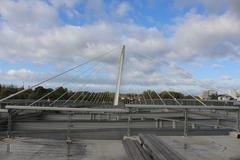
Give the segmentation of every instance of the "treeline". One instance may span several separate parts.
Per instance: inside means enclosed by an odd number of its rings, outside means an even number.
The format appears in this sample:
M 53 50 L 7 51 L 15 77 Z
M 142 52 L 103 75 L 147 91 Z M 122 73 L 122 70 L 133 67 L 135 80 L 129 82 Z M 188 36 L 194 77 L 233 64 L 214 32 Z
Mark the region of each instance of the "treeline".
M 60 97 L 62 97 L 59 99 L 67 99 L 71 97 L 72 100 L 79 98 L 79 99 L 83 98 L 87 99 L 88 98 L 94 98 L 94 94 L 96 95 L 101 94 L 105 94 L 109 97 L 113 97 L 113 93 L 108 92 L 94 93 L 89 92 L 85 91 L 74 92 L 63 87 L 59 87 L 55 89 L 49 88 L 45 88 L 41 86 L 40 86 L 33 89 L 28 89 L 27 91 L 15 96 L 11 99 L 38 99 L 44 96 L 46 96 L 42 99 L 56 99 Z M 155 91 L 148 90 L 141 93 L 143 94 L 138 94 L 138 96 L 142 96 L 146 98 L 147 99 L 159 99 L 159 96 L 164 99 L 171 99 L 174 97 L 178 99 L 191 99 L 194 97 L 190 96 L 186 96 L 183 94 L 179 92 L 169 91 L 164 91 L 160 93 L 156 93 Z M 0 98 L 3 98 L 15 93 L 19 91 L 25 89 L 22 87 L 17 87 L 13 85 L 8 86 L 4 85 L 0 85 Z M 134 97 L 134 94 L 125 94 L 124 97 Z
M 145 91 L 141 94 L 136 95 L 139 96 L 143 96 L 147 99 L 160 99 L 158 98 L 166 99 L 170 99 L 174 98 L 179 99 L 194 99 L 193 96 L 189 95 L 184 95 L 183 93 L 174 91 L 163 91 L 159 93 L 156 92 L 151 90 L 146 90 L 148 91 Z M 127 96 L 131 96 L 135 94 L 133 94 L 127 94 Z
M 12 99 L 36 99 L 40 98 L 45 95 L 51 92 L 53 93 L 48 96 L 44 98 L 46 99 L 51 98 L 56 98 L 60 96 L 67 91 L 69 91 L 65 88 L 61 87 L 57 88 L 54 92 L 53 89 L 49 88 L 45 88 L 41 86 L 40 86 L 33 89 L 28 89 L 27 91 L 13 97 Z M 2 85 L 0 85 L 0 98 L 3 98 L 15 93 L 19 91 L 25 89 L 22 87 L 17 87 L 13 85 L 8 86 Z M 70 92 L 63 98 L 67 98 L 71 93 L 71 90 Z
M 55 89 L 49 88 L 45 88 L 41 86 L 40 86 L 33 89 L 29 89 L 26 91 L 22 93 L 11 98 L 12 99 L 38 99 L 42 98 L 44 100 L 50 99 L 51 100 L 57 99 L 64 100 L 68 99 L 71 97 L 72 100 L 79 99 L 85 99 L 94 98 L 100 94 L 106 94 L 105 98 L 106 97 L 112 97 L 113 95 L 113 93 L 107 92 L 100 92 L 96 93 L 87 91 L 84 91 L 74 92 L 63 87 L 59 87 Z M 6 97 L 19 91 L 24 89 L 23 87 L 19 87 L 12 85 L 8 86 L 4 85 L 0 85 L 0 99 Z

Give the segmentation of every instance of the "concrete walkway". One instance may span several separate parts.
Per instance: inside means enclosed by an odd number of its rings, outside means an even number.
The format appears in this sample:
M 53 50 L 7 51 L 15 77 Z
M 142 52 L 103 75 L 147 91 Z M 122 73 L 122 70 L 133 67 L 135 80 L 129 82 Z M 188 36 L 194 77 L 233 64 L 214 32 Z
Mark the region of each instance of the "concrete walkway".
M 67 146 L 65 141 L 59 140 L 37 139 L 27 138 L 17 138 L 13 139 L 2 139 L 0 142 L 0 154 L 1 160 L 60 160 L 80 160 L 78 159 L 85 160 L 124 160 L 128 158 L 122 144 L 122 141 L 118 140 L 85 140 L 73 141 L 73 144 L 70 145 L 70 156 L 67 156 Z

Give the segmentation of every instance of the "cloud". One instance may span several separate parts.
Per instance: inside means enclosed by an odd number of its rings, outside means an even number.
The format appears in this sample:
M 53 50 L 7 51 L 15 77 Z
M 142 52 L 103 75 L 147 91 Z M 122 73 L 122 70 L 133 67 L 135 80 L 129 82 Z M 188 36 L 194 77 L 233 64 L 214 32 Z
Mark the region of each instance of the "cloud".
M 125 2 L 123 2 L 119 4 L 116 10 L 116 15 L 120 17 L 124 16 L 128 13 L 131 8 L 129 3 Z
M 81 2 L 78 0 L 49 0 L 49 1 L 53 6 L 57 8 L 60 7 L 64 6 L 68 8 L 72 8 L 77 4 Z
M 7 23 L 8 26 L 16 30 L 23 32 L 23 31 L 27 34 L 34 32 L 35 28 L 37 31 L 41 30 L 55 26 L 58 24 L 58 13 L 56 9 L 42 1 L 1 1 L 0 10 L 0 14 L 4 23 Z
M 240 34 L 240 29 L 239 31 L 240 26 L 239 19 L 236 17 L 228 15 L 216 16 L 211 16 L 207 17 L 190 13 L 185 16 L 183 22 L 177 24 L 175 33 L 172 40 L 173 51 L 168 57 L 178 59 L 180 56 L 180 59 L 191 59 L 204 58 L 202 59 L 215 58 L 220 59 L 224 57 L 239 58 L 240 49 L 239 51 L 240 38 L 238 38 Z
M 239 11 L 240 1 L 238 0 L 194 0 L 196 1 L 188 0 L 182 0 L 180 1 L 175 1 L 175 4 L 177 8 L 185 8 L 190 6 L 191 7 L 195 7 L 200 4 L 204 6 L 205 11 L 211 14 L 218 14 L 224 12 L 231 13 L 229 14 L 236 15 L 240 16 L 240 9 Z
M 51 64 L 57 68 L 65 69 L 74 64 L 78 64 L 104 53 L 114 48 L 119 48 L 114 53 L 100 60 L 109 70 L 109 80 L 99 77 L 98 81 L 81 79 L 83 82 L 92 86 L 103 86 L 114 87 L 119 54 L 122 44 L 126 44 L 127 67 L 125 74 L 125 85 L 152 86 L 168 85 L 173 87 L 182 86 L 194 86 L 195 82 L 191 80 L 192 75 L 183 70 L 177 66 L 180 63 L 205 61 L 226 58 L 237 60 L 240 54 L 240 19 L 233 7 L 223 14 L 219 15 L 201 15 L 194 12 L 190 12 L 176 19 L 175 23 L 170 25 L 168 29 L 171 28 L 171 36 L 164 36 L 165 30 L 154 27 L 150 27 L 142 26 L 131 21 L 124 21 L 119 22 L 105 19 L 98 19 L 93 22 L 78 26 L 74 26 L 69 24 L 61 24 L 61 18 L 59 15 L 59 8 L 65 6 L 66 10 L 70 11 L 70 15 L 75 12 L 81 14 L 74 9 L 75 5 L 79 3 L 86 5 L 86 11 L 107 15 L 103 1 L 89 1 L 85 2 L 77 1 L 58 1 L 52 0 L 50 4 L 43 1 L 2 1 L 0 8 L 1 21 L 0 24 L 0 59 L 3 61 L 18 63 L 29 62 L 36 64 Z M 1 73 L 7 76 L 9 80 L 23 79 L 28 80 L 28 77 L 32 77 L 33 81 L 37 81 L 52 75 L 36 73 L 30 70 L 23 69 L 21 70 L 4 71 L 7 73 Z M 116 15 L 122 17 L 127 16 L 131 8 L 130 4 L 126 2 L 122 2 L 117 6 Z M 163 73 L 164 66 L 169 68 L 169 73 Z M 75 78 L 74 84 L 80 81 L 80 79 Z M 152 57 L 151 62 L 145 56 Z M 65 80 L 61 79 L 61 81 L 70 81 L 67 77 Z M 17 77 L 18 73 L 24 77 Z M 220 67 L 216 64 L 211 67 Z
M 212 64 L 211 67 L 215 69 L 223 68 L 225 66 L 221 64 Z
M 164 37 L 160 29 L 153 27 L 145 27 L 132 23 L 124 23 L 100 21 L 87 25 L 78 26 L 66 25 L 59 25 L 57 14 L 55 8 L 41 1 L 21 2 L 21 4 L 15 4 L 20 2 L 11 1 L 5 2 L 3 6 L 0 12 L 4 19 L 8 20 L 0 25 L 0 58 L 3 60 L 20 61 L 27 60 L 37 63 L 47 63 L 64 62 L 75 63 L 84 58 L 90 58 L 113 48 L 126 44 L 128 54 L 132 54 L 139 53 L 146 54 L 154 58 L 160 58 L 170 60 L 188 61 L 189 60 L 197 61 L 199 59 L 209 59 L 214 58 L 221 59 L 222 57 L 239 58 L 240 30 L 240 22 L 238 17 L 227 14 L 219 16 L 205 16 L 192 13 L 188 13 L 177 21 L 175 25 L 171 26 L 174 30 L 173 36 L 169 37 Z M 20 11 L 14 14 L 13 10 L 19 5 L 25 7 L 34 5 L 39 2 L 38 8 Z M 18 25 L 28 27 L 16 28 L 13 23 L 14 19 L 18 19 Z M 52 23 L 52 28 L 45 28 L 40 26 L 48 23 Z M 127 2 L 123 2 L 118 6 L 125 6 Z M 34 23 L 39 24 L 39 27 L 35 27 Z M 27 19 L 21 22 L 22 17 Z M 26 14 L 30 16 L 25 17 Z
M 220 79 L 225 81 L 229 81 L 233 79 L 231 77 L 227 75 L 223 75 Z
M 89 0 L 87 1 L 86 2 L 86 6 L 88 11 L 93 11 L 98 14 L 103 12 L 103 8 L 104 4 L 103 0 L 99 0 L 97 1 L 93 0 Z
M 26 60 L 41 64 L 48 63 L 76 63 L 80 61 L 84 58 L 92 58 L 104 53 L 123 44 L 127 44 L 127 51 L 140 52 L 148 50 L 149 54 L 154 54 L 163 48 L 163 41 L 161 34 L 157 29 L 140 27 L 133 24 L 128 24 L 112 23 L 100 22 L 95 24 L 82 26 L 74 26 L 68 25 L 56 27 L 52 29 L 46 30 L 40 35 L 30 34 L 28 35 L 13 29 L 8 24 L 3 24 L 0 28 L 0 33 L 1 37 L 0 42 L 0 59 L 8 61 L 16 61 L 20 62 Z M 114 55 L 110 60 L 106 59 L 105 61 L 111 63 L 112 58 L 116 59 L 119 55 L 119 53 Z M 119 48 L 118 52 L 120 52 Z

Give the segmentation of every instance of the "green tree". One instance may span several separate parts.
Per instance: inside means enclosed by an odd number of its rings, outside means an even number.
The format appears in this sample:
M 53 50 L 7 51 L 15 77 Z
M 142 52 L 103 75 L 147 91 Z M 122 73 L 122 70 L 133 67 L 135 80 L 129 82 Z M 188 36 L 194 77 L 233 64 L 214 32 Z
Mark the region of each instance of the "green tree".
M 177 99 L 183 99 L 184 98 L 184 94 L 180 93 L 181 92 L 169 91 L 164 91 L 160 93 L 160 96 L 165 99 L 172 99 L 171 95 Z

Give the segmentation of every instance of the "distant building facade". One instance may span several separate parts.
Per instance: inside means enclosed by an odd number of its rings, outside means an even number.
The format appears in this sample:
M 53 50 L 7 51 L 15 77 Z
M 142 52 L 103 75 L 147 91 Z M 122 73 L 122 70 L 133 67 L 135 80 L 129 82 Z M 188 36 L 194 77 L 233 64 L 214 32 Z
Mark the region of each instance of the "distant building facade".
M 234 99 L 230 96 L 226 94 L 221 94 L 223 95 L 218 95 L 218 100 L 223 101 L 229 101 Z
M 202 94 L 201 98 L 205 100 L 211 100 L 219 98 L 218 97 L 218 92 L 214 90 L 206 90 L 208 91 L 204 91 Z

